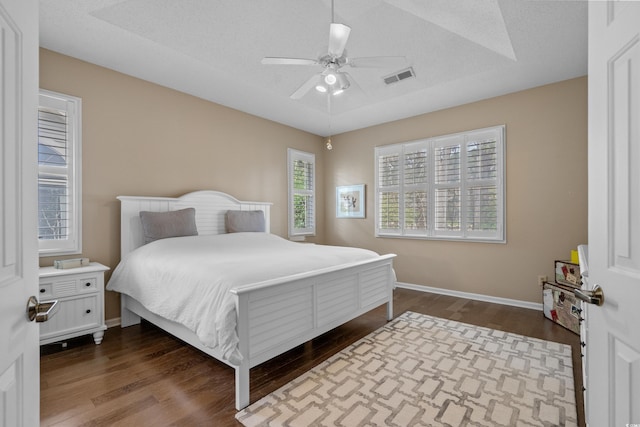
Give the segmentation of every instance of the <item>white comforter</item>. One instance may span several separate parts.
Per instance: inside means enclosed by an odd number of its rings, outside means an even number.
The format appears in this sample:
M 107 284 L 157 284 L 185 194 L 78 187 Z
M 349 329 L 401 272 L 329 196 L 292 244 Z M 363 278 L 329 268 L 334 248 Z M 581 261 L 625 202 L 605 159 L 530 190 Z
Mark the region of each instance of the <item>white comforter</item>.
M 378 256 L 375 252 L 356 248 L 295 243 L 268 233 L 234 233 L 210 236 L 196 236 L 162 239 L 140 247 L 124 258 L 116 268 L 106 289 L 130 295 L 150 311 L 165 318 L 182 324 L 197 334 L 200 340 L 208 347 L 218 346 L 224 358 L 236 364 L 242 358 L 237 348 L 236 315 L 233 295 L 229 292 L 232 288 L 342 264 L 374 258 Z

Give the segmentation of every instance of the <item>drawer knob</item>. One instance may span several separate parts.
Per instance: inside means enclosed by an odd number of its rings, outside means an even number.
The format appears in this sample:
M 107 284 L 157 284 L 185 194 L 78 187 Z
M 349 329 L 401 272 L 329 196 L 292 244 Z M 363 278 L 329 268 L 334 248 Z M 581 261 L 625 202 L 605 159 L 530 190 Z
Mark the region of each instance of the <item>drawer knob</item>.
M 40 291 L 40 293 L 44 293 L 47 291 L 43 288 L 41 288 Z
M 87 314 L 91 313 L 91 309 L 87 309 L 86 311 L 86 315 Z
M 91 282 L 86 282 L 85 285 L 86 287 L 90 287 L 91 286 Z

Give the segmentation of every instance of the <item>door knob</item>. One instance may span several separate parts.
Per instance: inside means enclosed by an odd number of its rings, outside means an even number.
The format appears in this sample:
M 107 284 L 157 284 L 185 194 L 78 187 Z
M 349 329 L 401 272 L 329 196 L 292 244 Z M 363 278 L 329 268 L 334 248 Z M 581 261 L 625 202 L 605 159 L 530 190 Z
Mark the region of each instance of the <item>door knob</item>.
M 45 322 L 51 318 L 58 310 L 58 300 L 55 300 L 39 302 L 35 296 L 31 296 L 28 301 L 27 308 L 27 315 L 30 321 Z
M 599 306 L 603 305 L 604 301 L 604 294 L 602 289 L 599 285 L 595 285 L 594 290 L 589 291 L 578 289 L 574 289 L 574 295 L 581 300 L 591 304 L 594 304 Z

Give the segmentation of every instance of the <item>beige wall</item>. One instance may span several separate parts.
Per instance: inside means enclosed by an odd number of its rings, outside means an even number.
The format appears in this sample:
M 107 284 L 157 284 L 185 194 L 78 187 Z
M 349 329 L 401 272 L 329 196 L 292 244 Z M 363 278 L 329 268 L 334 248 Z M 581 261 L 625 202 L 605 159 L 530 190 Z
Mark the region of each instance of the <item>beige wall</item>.
M 318 194 L 323 194 L 323 145 L 320 137 L 228 108 L 188 95 L 46 50 L 40 49 L 40 87 L 82 98 L 83 116 L 82 166 L 83 170 L 83 255 L 113 268 L 118 264 L 120 248 L 118 195 L 178 196 L 194 190 L 207 189 L 224 191 L 242 200 L 270 201 L 274 203 L 272 210 L 272 232 L 282 236 L 287 235 L 287 186 L 286 147 L 317 153 Z M 119 317 L 119 301 L 115 293 L 108 292 L 106 300 L 106 319 Z M 323 210 L 318 214 L 318 242 L 323 238 Z M 52 258 L 41 258 L 41 265 L 52 265 Z
M 366 247 L 382 253 L 397 253 L 395 267 L 399 281 L 408 283 L 532 302 L 541 302 L 541 290 L 537 285 L 537 275 L 552 276 L 554 259 L 569 259 L 571 249 L 587 241 L 587 78 L 583 77 L 398 121 L 343 134 L 333 137 L 333 150 L 325 157 L 326 219 L 326 243 Z M 374 147 L 502 124 L 506 125 L 506 184 L 507 244 L 470 243 L 383 238 L 374 238 Z M 335 191 L 337 185 L 366 184 L 366 219 L 335 219 Z
M 286 237 L 286 147 L 317 153 L 319 213 L 317 243 L 366 247 L 382 253 L 398 253 L 395 265 L 399 281 L 531 302 L 541 302 L 537 275 L 553 276 L 553 260 L 568 258 L 570 250 L 587 239 L 587 80 L 580 78 L 344 134 L 333 137 L 334 151 L 325 151 L 320 137 L 228 108 L 110 70 L 42 49 L 40 57 L 40 87 L 76 96 L 83 99 L 83 255 L 114 268 L 119 260 L 119 195 L 177 196 L 198 189 L 218 189 L 244 200 L 273 201 L 272 232 Z M 507 176 L 507 244 L 468 243 L 380 238 L 374 238 L 373 147 L 501 124 L 506 124 Z M 335 185 L 367 184 L 367 219 L 335 219 Z M 118 296 L 108 291 L 106 302 L 106 319 L 119 317 Z M 40 265 L 51 265 L 52 258 L 43 258 Z

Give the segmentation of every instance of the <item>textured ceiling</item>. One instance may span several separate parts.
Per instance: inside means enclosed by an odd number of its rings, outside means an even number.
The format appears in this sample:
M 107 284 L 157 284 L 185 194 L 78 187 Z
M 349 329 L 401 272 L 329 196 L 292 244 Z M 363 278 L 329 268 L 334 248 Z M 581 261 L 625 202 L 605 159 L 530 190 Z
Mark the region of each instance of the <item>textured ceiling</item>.
M 335 21 L 352 27 L 346 50 L 349 57 L 404 56 L 407 63 L 395 68 L 344 68 L 355 83 L 341 95 L 332 97 L 311 90 L 298 101 L 288 97 L 313 75 L 323 70 L 322 66 L 303 66 L 261 65 L 263 56 L 278 56 L 316 59 L 327 51 L 331 8 L 330 0 L 40 0 L 40 43 L 42 47 L 144 79 L 224 105 L 320 135 L 335 134 L 583 75 L 587 72 L 587 3 L 583 1 L 489 0 L 336 0 L 334 6 Z M 382 78 L 409 66 L 413 67 L 416 77 L 386 86 Z

